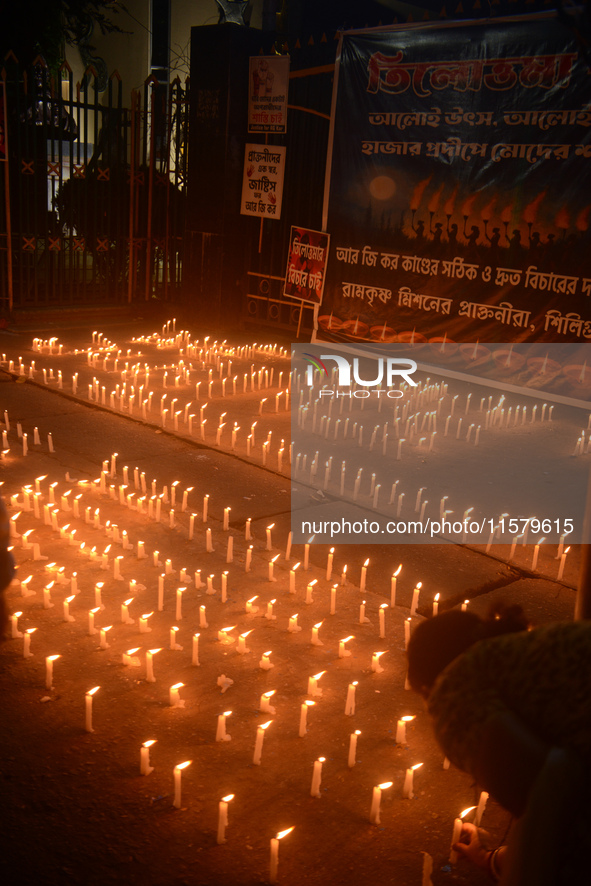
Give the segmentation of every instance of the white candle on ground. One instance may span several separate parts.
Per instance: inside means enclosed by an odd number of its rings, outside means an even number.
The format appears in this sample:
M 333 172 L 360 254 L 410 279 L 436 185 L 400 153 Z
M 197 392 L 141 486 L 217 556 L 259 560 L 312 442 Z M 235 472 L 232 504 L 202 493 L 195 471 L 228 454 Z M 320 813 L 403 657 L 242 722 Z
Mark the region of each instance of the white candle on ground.
M 320 757 L 313 763 L 313 774 L 311 786 L 311 796 L 320 798 L 320 789 L 322 770 L 322 765 L 326 758 Z
M 53 662 L 62 656 L 58 654 L 55 655 L 47 656 L 45 660 L 46 662 L 46 679 L 45 684 L 47 689 L 51 689 L 53 682 Z
M 302 703 L 300 710 L 299 737 L 304 737 L 307 733 L 307 717 L 308 707 L 315 705 L 315 701 L 307 700 Z
M 200 634 L 195 632 L 192 639 L 192 665 L 196 666 L 200 666 L 199 655 L 199 640 Z
M 415 770 L 423 765 L 422 763 L 418 763 L 411 767 L 406 769 L 405 778 L 402 794 L 404 798 L 408 799 L 412 799 L 414 795 L 413 790 L 413 784 L 414 770 Z
M 181 779 L 182 771 L 190 765 L 193 761 L 189 760 L 174 767 L 174 796 L 173 807 L 180 809 L 181 807 Z
M 275 694 L 276 690 L 271 690 L 267 692 L 262 694 L 260 698 L 259 705 L 259 711 L 274 714 L 276 713 L 276 709 L 270 704 L 271 697 Z
M 218 819 L 217 842 L 220 845 L 226 842 L 225 835 L 225 830 L 228 824 L 228 805 L 235 795 L 231 794 L 221 798 L 223 799 L 219 802 Z
M 367 558 L 361 570 L 360 587 L 360 591 L 364 591 L 366 587 L 366 582 L 367 568 L 369 564 L 369 558 Z
M 401 718 L 397 721 L 397 727 L 396 736 L 395 740 L 397 744 L 406 744 L 406 724 L 411 721 L 415 719 L 415 717 L 410 715 L 406 715 Z
M 148 775 L 155 769 L 150 764 L 150 748 L 157 740 L 149 740 L 142 743 L 140 750 L 140 775 Z
M 231 715 L 232 711 L 226 711 L 219 715 L 217 720 L 216 739 L 214 739 L 218 742 L 224 741 L 225 742 L 231 740 L 231 736 L 226 732 L 226 718 Z
M 318 680 L 324 675 L 325 671 L 323 671 L 308 678 L 308 683 L 307 694 L 316 697 L 322 696 L 323 690 L 318 688 Z
M 381 797 L 382 791 L 387 789 L 392 786 L 392 782 L 387 782 L 374 787 L 372 794 L 372 800 L 370 812 L 370 822 L 373 824 L 380 824 L 380 813 Z
M 437 593 L 434 598 L 432 608 L 432 615 L 435 616 L 438 614 L 438 610 L 440 595 L 441 594 Z
M 384 640 L 385 637 L 385 611 L 388 607 L 388 604 L 381 604 L 378 612 L 379 618 L 379 637 Z
M 271 651 L 267 651 L 262 654 L 262 658 L 259 662 L 259 667 L 264 670 L 268 670 L 274 667 L 273 663 L 271 663 L 269 656 L 271 655 Z
M 251 652 L 246 646 L 246 638 L 252 631 L 249 630 L 239 635 L 238 640 L 237 650 L 236 651 L 240 654 L 245 654 Z
M 354 681 L 348 685 L 347 695 L 346 699 L 345 710 L 345 715 L 350 716 L 354 715 L 355 711 L 356 689 L 357 684 L 358 686 L 358 681 Z
M 381 666 L 379 662 L 380 657 L 386 652 L 382 651 L 378 652 L 372 654 L 371 670 L 375 673 L 381 673 L 385 670 Z
M 356 759 L 356 753 L 358 736 L 361 734 L 361 730 L 357 730 L 353 733 L 351 733 L 350 738 L 348 758 L 348 765 L 350 769 L 355 765 Z
M 418 606 L 420 591 L 422 586 L 422 582 L 418 582 L 416 586 L 413 591 L 412 604 L 411 602 L 410 616 L 415 616 Z
M 402 568 L 402 564 L 400 564 L 396 571 L 393 574 L 391 578 L 391 595 L 390 606 L 394 607 L 396 603 L 397 578 L 400 573 Z
M 253 759 L 253 764 L 260 765 L 261 761 L 262 751 L 265 733 L 265 730 L 271 725 L 272 721 L 269 721 L 257 727 L 257 731 Z
M 93 696 L 100 688 L 100 686 L 96 686 L 85 694 L 85 728 L 87 732 L 93 732 L 94 730 L 92 725 L 93 707 Z
M 23 658 L 29 658 L 33 655 L 30 651 L 30 643 L 32 634 L 38 629 L 36 628 L 31 628 L 24 631 L 23 644 Z
M 339 650 L 338 654 L 340 658 L 351 656 L 352 652 L 345 648 L 345 644 L 355 636 L 351 635 L 339 641 Z
M 146 655 L 146 682 L 155 682 L 155 679 L 153 669 L 153 656 L 162 650 L 159 648 L 147 650 Z
M 271 839 L 270 844 L 270 868 L 269 883 L 273 886 L 277 883 L 278 863 L 278 856 L 279 840 L 291 832 L 294 828 L 293 827 L 277 833 L 276 837 Z

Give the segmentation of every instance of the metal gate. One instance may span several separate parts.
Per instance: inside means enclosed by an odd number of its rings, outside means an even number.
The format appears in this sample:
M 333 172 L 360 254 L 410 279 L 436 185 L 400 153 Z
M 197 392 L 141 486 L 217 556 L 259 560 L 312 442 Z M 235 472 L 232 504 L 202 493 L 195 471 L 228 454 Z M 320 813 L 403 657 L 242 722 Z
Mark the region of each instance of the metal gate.
M 129 102 L 117 71 L 100 91 L 97 72 L 90 66 L 80 83 L 74 83 L 71 68 L 65 63 L 54 78 L 40 57 L 29 70 L 22 70 L 14 56 L 9 56 L 2 72 L 2 106 L 5 132 L 4 151 L 0 142 L 0 186 L 2 196 L 0 214 L 0 298 L 4 309 L 72 305 L 116 305 L 152 299 L 174 301 L 181 287 L 183 254 L 188 116 L 186 86 L 178 79 L 163 87 L 154 77 L 147 79 L 142 90 L 132 90 Z

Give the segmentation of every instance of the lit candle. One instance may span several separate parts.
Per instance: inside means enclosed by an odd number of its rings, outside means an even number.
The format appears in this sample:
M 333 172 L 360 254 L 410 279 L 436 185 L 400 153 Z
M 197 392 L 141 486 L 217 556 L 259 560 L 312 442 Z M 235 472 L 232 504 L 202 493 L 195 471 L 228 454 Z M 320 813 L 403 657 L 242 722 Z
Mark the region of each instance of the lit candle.
M 385 670 L 381 666 L 379 662 L 380 657 L 386 652 L 382 651 L 378 652 L 372 654 L 371 671 L 377 673 L 381 673 Z
M 266 530 L 266 550 L 272 550 L 272 530 L 275 524 L 273 523 L 268 526 Z
M 134 620 L 130 618 L 128 608 L 134 598 L 130 598 L 121 603 L 121 619 L 122 623 L 127 624 L 133 624 Z
M 139 663 L 139 659 L 134 658 L 135 653 L 139 650 L 140 647 L 136 647 L 127 650 L 126 652 L 122 653 L 122 662 L 124 666 L 134 666 Z
M 341 574 L 340 585 L 345 587 L 346 583 L 347 565 L 345 565 Z
M 146 682 L 155 682 L 155 679 L 153 669 L 153 656 L 162 650 L 159 648 L 147 650 L 146 655 Z
M 388 609 L 388 604 L 381 604 L 379 611 L 379 637 L 383 640 L 385 637 L 385 611 L 387 607 Z
M 276 837 L 271 839 L 270 844 L 270 869 L 269 884 L 277 884 L 278 860 L 278 856 L 279 840 L 281 839 L 291 832 L 294 828 L 293 827 L 277 833 Z
M 395 740 L 397 744 L 406 744 L 406 724 L 411 721 L 415 719 L 415 716 L 408 715 L 404 716 L 397 721 L 397 727 L 396 736 Z
M 51 582 L 43 588 L 43 604 L 45 609 L 53 608 L 53 604 L 51 601 L 51 590 L 53 586 L 54 582 Z
M 276 616 L 273 613 L 273 607 L 277 599 L 273 599 L 267 603 L 267 609 L 265 614 L 265 618 L 272 620 L 276 620 Z
M 418 582 L 416 586 L 413 591 L 412 603 L 411 604 L 410 615 L 413 617 L 416 613 L 418 605 L 420 592 L 422 586 L 422 582 Z
M 38 628 L 30 628 L 25 631 L 23 639 L 23 658 L 29 658 L 33 655 L 30 651 L 30 645 L 32 633 L 34 633 Z
M 218 716 L 217 722 L 216 739 L 214 739 L 218 742 L 224 741 L 230 741 L 231 737 L 226 731 L 226 718 L 231 715 L 232 711 L 226 711 Z
M 328 556 L 326 572 L 326 581 L 330 581 L 332 574 L 333 561 L 334 553 L 334 547 L 330 549 Z
M 274 576 L 274 562 L 278 559 L 280 555 L 279 554 L 269 561 L 268 566 L 268 579 L 271 583 L 278 580 Z
M 545 538 L 541 538 L 537 544 L 535 545 L 532 563 L 532 568 L 531 566 L 532 572 L 536 570 L 539 554 L 540 546 L 543 542 Z
M 90 733 L 95 732 L 92 725 L 93 705 L 93 696 L 101 687 L 97 686 L 85 693 L 85 730 Z
M 47 656 L 45 660 L 46 662 L 46 679 L 45 684 L 47 689 L 51 689 L 53 681 L 53 662 L 62 656 L 58 654 L 55 655 Z
M 296 593 L 295 580 L 295 574 L 300 565 L 299 561 L 298 563 L 294 564 L 294 565 L 290 571 L 290 580 L 289 593 Z
M 356 730 L 355 732 L 351 733 L 350 738 L 348 758 L 348 764 L 349 768 L 353 768 L 355 764 L 356 760 L 356 753 L 358 736 L 361 734 L 361 730 Z
M 288 631 L 291 632 L 298 632 L 302 630 L 300 626 L 299 627 L 297 621 L 298 617 L 298 613 L 289 618 Z
M 18 620 L 21 615 L 22 617 L 22 611 L 18 611 L 10 616 L 11 624 L 11 638 L 15 639 L 23 637 L 23 633 L 18 630 Z
M 367 568 L 369 564 L 369 557 L 365 562 L 361 570 L 360 591 L 364 591 L 366 587 L 366 580 Z
M 262 654 L 262 658 L 259 662 L 259 667 L 264 670 L 268 670 L 274 667 L 272 662 L 271 664 L 269 656 L 271 655 L 271 650 Z
M 459 816 L 454 821 L 451 843 L 451 847 L 458 843 L 460 839 L 462 828 L 462 819 L 471 811 L 476 807 L 472 806 L 462 811 Z M 458 857 L 458 853 L 453 848 L 450 848 L 449 860 L 450 864 L 456 864 Z
M 354 715 L 355 711 L 356 689 L 357 684 L 358 686 L 358 681 L 354 681 L 348 685 L 348 689 L 347 694 L 345 708 L 345 715 L 350 716 Z
M 364 624 L 369 623 L 369 618 L 366 617 L 365 612 L 366 601 L 364 599 L 360 605 L 359 616 L 359 624 Z
M 351 635 L 339 641 L 339 653 L 338 651 L 339 658 L 342 658 L 350 656 L 353 653 L 345 648 L 345 644 L 355 636 Z
M 150 748 L 157 740 L 149 740 L 142 743 L 140 750 L 140 775 L 148 775 L 155 769 L 150 764 Z
M 152 628 L 148 624 L 148 619 L 153 615 L 153 611 L 149 613 L 144 613 L 139 619 L 139 629 L 140 633 L 144 633 L 151 632 Z
M 250 614 L 254 614 L 258 611 L 258 607 L 254 605 L 254 601 L 258 599 L 258 595 L 256 595 L 246 601 L 245 608 L 246 613 Z
M 175 766 L 174 771 L 174 796 L 173 807 L 180 809 L 181 807 L 181 780 L 182 770 L 191 765 L 192 761 L 189 760 Z
M 236 651 L 240 654 L 245 654 L 250 652 L 250 649 L 246 647 L 246 639 L 248 635 L 253 631 L 249 630 L 239 635 L 238 640 L 237 650 Z
M 97 607 L 90 610 L 88 616 L 89 614 L 88 634 L 92 636 L 98 632 L 94 625 L 94 615 L 101 610 Z
M 222 628 L 218 631 L 218 640 L 224 645 L 230 645 L 234 643 L 235 639 L 229 636 L 227 632 L 234 630 L 235 626 L 230 626 Z
M 407 618 L 404 623 L 405 645 L 405 650 L 407 650 L 410 639 L 410 635 L 411 619 Z
M 222 798 L 219 804 L 218 819 L 217 842 L 218 844 L 222 844 L 226 842 L 225 835 L 225 830 L 228 824 L 228 804 L 234 797 L 233 793 Z
M 320 640 L 318 635 L 320 627 L 322 626 L 322 621 L 314 625 L 312 629 L 311 640 L 311 645 L 320 646 L 325 644 Z
M 182 651 L 183 647 L 176 642 L 176 635 L 179 630 L 179 626 L 172 626 L 170 630 L 170 649 L 173 651 Z
M 313 706 L 316 702 L 309 700 L 302 702 L 300 714 L 299 731 L 299 737 L 304 737 L 307 732 L 307 717 L 308 707 Z
M 253 764 L 260 765 L 261 761 L 262 751 L 265 733 L 265 730 L 271 725 L 272 721 L 269 721 L 257 727 L 257 731 L 255 745 L 253 760 Z
M 245 572 L 249 572 L 251 567 L 252 555 L 253 551 L 253 547 L 252 545 L 247 549 L 246 553 L 245 566 Z
M 182 596 L 186 588 L 182 587 L 177 589 L 176 594 L 176 609 L 175 618 L 177 621 L 182 619 Z
M 202 521 L 203 523 L 207 522 L 208 505 L 209 495 L 205 495 L 203 500 Z
M 206 620 L 206 609 L 205 605 L 201 605 L 199 611 L 199 627 L 203 628 L 207 628 L 208 624 Z
M 559 568 L 557 578 L 557 580 L 561 580 L 563 576 L 565 565 L 567 555 L 570 549 L 569 545 L 563 552 L 561 556 Z
M 437 593 L 434 598 L 432 608 L 432 613 L 433 617 L 437 615 L 438 614 L 438 610 L 440 595 L 441 594 Z
M 308 685 L 307 694 L 316 697 L 322 696 L 323 690 L 318 688 L 318 680 L 324 675 L 325 671 L 321 672 L 308 678 Z
M 105 650 L 109 648 L 109 645 L 107 641 L 107 632 L 112 629 L 112 626 L 108 626 L 100 629 L 100 648 Z
M 304 571 L 308 571 L 309 565 L 309 558 L 310 544 L 306 543 L 304 547 L 304 563 L 303 567 Z
M 267 692 L 262 694 L 260 698 L 259 707 L 259 711 L 274 714 L 276 713 L 276 709 L 270 704 L 271 697 L 275 694 L 276 690 L 271 690 Z
M 230 507 L 226 507 L 225 509 L 224 507 L 223 522 L 223 531 L 229 531 L 229 517 L 231 508 Z
M 312 594 L 314 587 L 317 582 L 317 579 L 314 579 L 307 585 L 305 603 L 309 605 L 313 603 L 313 599 Z
M 286 546 L 285 559 L 289 561 L 291 550 L 293 533 L 290 531 L 288 535 Z
M 191 664 L 199 667 L 200 662 L 199 659 L 199 634 L 193 634 L 193 642 L 191 658 Z
M 392 782 L 387 782 L 374 787 L 372 795 L 372 800 L 370 812 L 370 822 L 373 824 L 380 824 L 380 813 L 381 797 L 382 791 L 387 789 L 392 786 Z
M 405 779 L 402 792 L 403 798 L 412 799 L 414 795 L 413 790 L 413 779 L 415 770 L 423 765 L 422 763 L 418 763 L 411 767 L 406 769 Z
M 324 757 L 320 757 L 313 763 L 313 775 L 311 785 L 311 796 L 319 798 L 321 796 L 320 789 L 322 770 L 322 766 L 325 759 Z

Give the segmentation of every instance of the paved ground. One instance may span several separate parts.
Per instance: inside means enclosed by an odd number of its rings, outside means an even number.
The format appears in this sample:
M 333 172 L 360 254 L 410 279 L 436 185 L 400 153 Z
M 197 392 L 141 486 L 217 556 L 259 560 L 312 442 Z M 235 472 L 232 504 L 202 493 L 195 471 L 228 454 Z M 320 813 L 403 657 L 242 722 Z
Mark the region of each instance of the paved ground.
M 543 551 L 537 575 L 529 572 L 534 546 L 517 550 L 510 564 L 503 559 L 506 550 L 443 545 L 341 546 L 335 550 L 333 568 L 337 580 L 347 564 L 348 583 L 337 589 L 336 616 L 329 616 L 328 545 L 311 545 L 309 573 L 296 572 L 296 593 L 290 595 L 290 568 L 305 555 L 301 544 L 285 559 L 292 487 L 285 462 L 263 465 L 259 446 L 249 459 L 243 443 L 231 453 L 227 432 L 219 448 L 209 431 L 206 441 L 155 421 L 109 409 L 109 390 L 122 380 L 84 362 L 93 330 L 72 324 L 0 333 L 0 417 L 6 409 L 10 420 L 9 449 L 0 469 L 5 499 L 18 495 L 11 509 L 20 536 L 30 528 L 45 562 L 15 539 L 20 581 L 31 575 L 29 598 L 16 581 L 8 596 L 12 612 L 20 610 L 19 629 L 38 628 L 31 638 L 32 660 L 22 659 L 22 639 L 7 642 L 0 649 L 0 681 L 8 720 L 0 738 L 0 776 L 4 787 L 6 883 L 254 884 L 268 879 L 268 840 L 278 830 L 295 824 L 296 831 L 281 844 L 281 883 L 355 884 L 371 879 L 406 886 L 421 882 L 422 852 L 434 857 L 434 884 L 487 882 L 478 872 L 445 866 L 453 817 L 477 797 L 477 790 L 463 774 L 444 769 L 419 701 L 404 689 L 404 626 L 416 581 L 424 583 L 419 614 L 429 615 L 435 592 L 445 607 L 467 600 L 479 612 L 500 598 L 522 604 L 535 623 L 572 618 L 579 550 L 570 551 L 562 583 L 554 580 L 559 564 Z M 218 397 L 206 407 L 216 417 L 235 408 L 242 427 L 258 420 L 262 440 L 272 431 L 272 453 L 289 437 L 289 413 L 259 413 L 259 392 L 234 399 Z M 135 467 L 158 492 L 178 481 L 174 525 L 169 521 L 170 500 L 163 504 L 161 523 L 119 502 L 124 478 L 133 489 Z M 265 766 L 252 767 L 259 694 L 274 689 L 277 715 L 265 739 Z M 309 734 L 302 740 L 296 734 L 308 676 L 324 670 L 324 694 L 309 712 Z M 161 330 L 160 324 L 139 321 L 100 328 L 125 354 L 134 336 Z M 97 581 L 104 581 L 103 606 L 96 616 L 98 628 L 112 625 L 106 650 L 86 630 Z M 381 828 L 370 827 L 367 816 L 372 785 L 392 779 L 391 797 L 385 792 Z M 228 793 L 237 794 L 230 807 L 227 845 L 216 846 L 217 802 Z M 195 759 L 184 775 L 183 809 L 172 808 L 172 768 L 184 759 Z M 252 630 L 247 656 L 218 642 L 218 630 L 234 624 L 234 637 Z M 386 640 L 378 637 L 378 607 L 390 601 L 392 572 L 401 564 L 395 607 L 387 612 Z M 22 487 L 41 476 L 40 520 L 23 508 Z M 138 776 L 139 746 L 150 737 L 159 739 L 151 754 L 156 770 L 145 780 Z M 115 452 L 114 498 L 90 487 Z M 420 761 L 415 802 L 399 798 L 405 767 Z M 326 755 L 321 800 L 309 798 L 309 776 L 316 757 Z M 93 685 L 102 685 L 94 700 L 95 734 L 83 731 L 83 696 Z M 393 744 L 396 717 L 408 712 L 417 715 L 404 748 Z M 61 359 L 31 350 L 32 339 L 56 336 L 64 346 Z M 506 814 L 490 803 L 485 822 L 499 841 L 508 824 Z M 343 717 L 343 700 L 351 679 L 358 680 L 356 717 Z M 345 764 L 350 731 L 361 729 L 357 766 L 351 770 Z M 51 482 L 59 511 L 57 531 L 43 522 Z M 229 744 L 214 742 L 217 716 L 229 708 Z M 76 622 L 63 622 L 62 606 L 75 572 L 78 594 L 70 607 Z M 106 406 L 88 400 L 88 385 L 95 376 L 106 386 Z M 146 683 L 145 650 L 163 646 L 155 660 L 156 684 Z M 168 686 L 183 681 L 184 709 L 168 706 Z M 63 372 L 64 388 L 43 384 L 42 367 Z M 45 656 L 56 653 L 53 690 L 45 690 Z M 107 530 L 107 521 L 128 533 L 131 550 L 125 550 Z M 126 596 L 136 598 L 130 608 L 135 625 L 121 625 L 120 605 Z M 152 634 L 138 634 L 138 616 L 154 609 Z M 139 644 L 138 667 L 123 667 L 121 654 Z M 196 570 L 212 578 L 212 595 L 193 583 Z M 371 654 L 385 648 L 382 674 L 371 673 Z M 351 658 L 338 658 L 338 640 L 351 634 Z M 192 665 L 192 636 L 200 630 L 200 668 Z M 78 518 L 61 503 L 66 492 L 70 501 L 80 494 Z M 311 626 L 321 623 L 322 647 L 310 645 Z M 264 672 L 257 662 L 270 649 L 276 668 Z M 19 356 L 27 367 L 35 360 L 35 378 L 18 375 Z M 52 578 L 52 609 L 43 608 L 43 589 Z M 298 612 L 302 632 L 287 633 L 288 618 Z M 184 651 L 170 649 L 169 635 L 174 624 Z M 246 614 L 244 602 L 257 594 L 258 614 Z M 76 528 L 76 546 L 59 530 L 67 523 Z M 23 456 L 16 422 L 28 436 L 28 454 Z M 223 673 L 235 682 L 222 694 L 216 682 Z M 164 606 L 158 609 L 158 577 L 164 573 Z M 78 550 L 81 542 L 98 550 L 95 561 Z M 199 606 L 206 606 L 209 628 L 199 628 Z M 365 558 L 370 558 L 364 594 L 359 587 Z M 360 600 L 365 600 L 369 622 L 360 626 Z M 78 371 L 78 398 L 72 397 L 70 376 Z M 185 584 L 180 619 L 175 590 Z M 211 529 L 214 553 L 206 553 L 206 529 Z M 203 495 L 209 495 L 207 523 L 202 522 Z M 251 519 L 253 542 L 245 540 L 245 521 Z M 306 603 L 308 582 L 315 579 L 312 603 Z M 51 560 L 66 578 L 46 571 Z M 228 531 L 223 529 L 224 509 L 230 507 Z M 264 619 L 273 598 L 275 619 Z M 178 506 L 189 488 L 187 512 Z M 136 558 L 140 539 L 148 557 Z M 115 550 L 123 579 L 115 578 Z M 221 599 L 222 581 L 227 581 L 227 603 Z M 233 560 L 227 557 L 229 537 L 233 537 Z M 251 543 L 252 570 L 244 571 Z M 247 363 L 264 364 L 261 353 Z M 102 529 L 93 528 L 96 508 Z M 190 514 L 196 514 L 190 539 Z

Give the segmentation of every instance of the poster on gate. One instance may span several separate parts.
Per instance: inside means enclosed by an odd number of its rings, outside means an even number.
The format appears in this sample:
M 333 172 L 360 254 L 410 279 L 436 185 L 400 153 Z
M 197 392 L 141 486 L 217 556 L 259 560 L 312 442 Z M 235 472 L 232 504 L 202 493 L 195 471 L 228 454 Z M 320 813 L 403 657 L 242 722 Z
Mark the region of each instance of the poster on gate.
M 550 14 L 518 18 L 344 32 L 341 40 L 322 228 L 331 232 L 330 258 L 317 335 L 330 340 L 423 341 L 425 340 L 591 342 L 591 73 L 574 31 Z
M 328 234 L 304 228 L 292 226 L 290 234 L 290 242 L 284 288 L 284 296 L 311 303 L 313 305 L 321 303 L 323 294 L 329 244 L 330 238 Z
M 285 133 L 287 122 L 287 109 L 290 61 L 288 56 L 257 56 L 249 58 L 249 88 L 248 133 Z
M 281 214 L 286 147 L 253 144 L 245 144 L 245 153 L 241 206 L 240 214 L 279 219 Z

